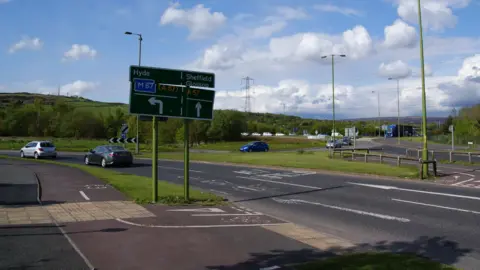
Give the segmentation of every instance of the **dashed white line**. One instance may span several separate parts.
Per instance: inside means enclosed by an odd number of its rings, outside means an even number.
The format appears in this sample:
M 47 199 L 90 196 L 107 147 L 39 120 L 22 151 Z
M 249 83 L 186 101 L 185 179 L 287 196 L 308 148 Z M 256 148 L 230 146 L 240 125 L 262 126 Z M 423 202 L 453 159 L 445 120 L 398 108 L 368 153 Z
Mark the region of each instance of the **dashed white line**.
M 192 214 L 191 216 L 203 217 L 207 217 L 224 216 L 255 216 L 264 215 L 260 213 L 246 213 L 244 214 Z
M 79 191 L 80 195 L 86 200 L 90 200 L 90 199 L 83 191 Z
M 252 227 L 273 226 L 282 225 L 286 223 L 274 223 L 252 224 L 235 224 L 213 225 L 162 225 L 144 224 L 136 223 L 125 220 L 118 218 L 116 220 L 122 223 L 127 224 L 132 226 L 143 227 L 155 228 L 174 229 L 198 228 L 217 228 L 238 227 Z
M 395 201 L 413 204 L 419 205 L 432 207 L 456 211 L 469 213 L 476 214 L 480 215 L 480 212 L 476 211 L 463 209 L 450 207 L 432 204 L 423 203 L 411 201 L 404 200 L 391 198 L 394 202 Z
M 476 200 L 480 200 L 480 197 L 469 196 L 454 194 L 447 193 L 433 192 L 420 190 L 406 189 L 400 188 L 393 186 L 389 186 L 375 185 L 359 183 L 351 182 L 347 182 L 350 184 L 362 186 L 387 190 L 395 190 L 420 193 L 435 195 L 453 197 L 467 199 Z
M 171 167 L 163 166 L 158 166 L 156 167 L 166 169 L 177 170 L 184 171 L 184 169 L 182 168 Z M 190 172 L 203 173 L 203 171 L 198 171 L 189 169 L 191 170 L 189 170 Z
M 258 270 L 272 270 L 278 269 L 282 268 L 276 265 L 274 266 L 261 268 Z
M 299 187 L 311 189 L 315 189 L 322 190 L 323 188 L 312 186 L 298 184 L 283 182 L 276 181 L 270 180 L 262 179 L 251 177 L 235 176 L 238 178 L 246 179 L 254 181 L 266 182 L 271 183 L 277 184 L 294 186 Z
M 237 186 L 237 188 L 244 189 L 257 192 L 260 191 L 262 191 L 257 189 L 241 186 Z
M 411 221 L 409 219 L 405 218 L 392 216 L 376 213 L 353 209 L 342 207 L 331 205 L 321 203 L 302 200 L 296 199 L 289 199 L 285 200 L 281 199 L 273 199 L 276 201 L 281 203 L 284 202 L 288 204 L 289 203 L 301 203 L 315 205 L 327 208 L 349 212 L 361 215 L 370 216 L 382 219 L 397 221 L 406 223 Z

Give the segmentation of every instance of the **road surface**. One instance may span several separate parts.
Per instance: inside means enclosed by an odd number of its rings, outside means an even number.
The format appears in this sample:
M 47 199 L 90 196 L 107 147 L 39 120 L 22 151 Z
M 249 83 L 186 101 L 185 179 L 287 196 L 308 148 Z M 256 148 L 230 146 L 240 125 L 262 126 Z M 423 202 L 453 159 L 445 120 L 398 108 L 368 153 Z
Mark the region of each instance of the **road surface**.
M 404 180 L 386 180 L 379 177 L 362 177 L 325 174 L 299 170 L 280 170 L 200 163 L 191 163 L 191 186 L 214 192 L 249 208 L 352 241 L 359 247 L 384 249 L 396 251 L 413 251 L 437 260 L 458 266 L 464 269 L 473 269 L 480 264 L 480 253 L 478 224 L 480 224 L 480 189 L 442 185 Z M 175 161 L 160 161 L 159 166 L 159 179 L 181 184 L 183 183 L 183 163 Z M 128 168 L 108 168 L 120 172 L 151 177 L 151 161 L 138 159 L 135 166 Z M 64 155 L 60 153 L 58 161 L 82 163 L 82 155 Z

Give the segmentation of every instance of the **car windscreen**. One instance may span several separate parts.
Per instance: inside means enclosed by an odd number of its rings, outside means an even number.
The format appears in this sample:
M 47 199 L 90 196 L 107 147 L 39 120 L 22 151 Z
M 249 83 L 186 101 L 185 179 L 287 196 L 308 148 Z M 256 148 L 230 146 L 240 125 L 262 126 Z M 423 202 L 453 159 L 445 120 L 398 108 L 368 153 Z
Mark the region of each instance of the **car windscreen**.
M 52 143 L 48 142 L 41 142 L 40 145 L 40 147 L 55 147 Z
M 120 146 L 109 146 L 105 148 L 109 151 L 125 151 L 126 149 L 124 147 Z

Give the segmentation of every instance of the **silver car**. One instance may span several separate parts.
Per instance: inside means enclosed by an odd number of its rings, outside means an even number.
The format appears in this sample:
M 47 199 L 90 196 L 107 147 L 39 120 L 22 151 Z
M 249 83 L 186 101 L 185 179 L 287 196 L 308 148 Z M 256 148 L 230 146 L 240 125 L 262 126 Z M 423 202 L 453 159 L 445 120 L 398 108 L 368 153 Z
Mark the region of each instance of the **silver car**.
M 49 141 L 32 141 L 27 144 L 23 147 L 22 147 L 20 151 L 20 155 L 22 158 L 29 157 L 33 157 L 37 159 L 44 157 L 48 157 L 55 158 L 57 157 L 56 147 Z
M 342 142 L 338 140 L 332 141 L 334 140 L 331 140 L 326 143 L 326 148 L 341 148 L 342 146 Z

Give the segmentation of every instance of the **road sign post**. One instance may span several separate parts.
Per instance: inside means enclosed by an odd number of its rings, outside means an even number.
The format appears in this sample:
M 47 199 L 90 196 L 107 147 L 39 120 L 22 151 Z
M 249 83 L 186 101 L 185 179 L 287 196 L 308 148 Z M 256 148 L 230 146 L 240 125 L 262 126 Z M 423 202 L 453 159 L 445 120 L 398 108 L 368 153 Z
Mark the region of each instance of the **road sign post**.
M 189 202 L 189 124 L 190 120 L 188 119 L 184 119 L 184 195 L 185 201 Z
M 152 199 L 153 203 L 156 203 L 158 198 L 158 167 L 157 163 L 158 159 L 157 157 L 158 143 L 157 139 L 158 137 L 158 126 L 156 117 L 152 117 Z
M 141 116 L 150 116 L 154 118 L 153 122 L 152 177 L 154 180 L 154 201 L 157 201 L 157 154 L 158 144 L 157 137 L 158 133 L 157 122 L 157 117 L 168 118 L 180 118 L 184 119 L 184 128 L 185 132 L 184 139 L 184 192 L 185 200 L 189 201 L 189 120 L 212 120 L 215 95 L 215 91 L 198 88 L 194 87 L 211 88 L 215 88 L 215 74 L 211 73 L 139 66 L 130 66 L 130 72 L 129 79 L 131 83 L 129 109 L 130 114 Z
M 452 147 L 452 151 L 455 151 L 454 140 L 454 125 L 450 125 L 449 128 L 449 130 L 451 133 Z

